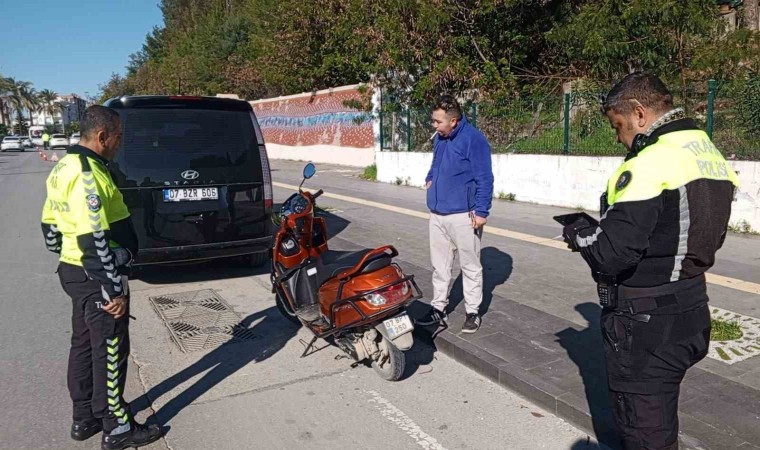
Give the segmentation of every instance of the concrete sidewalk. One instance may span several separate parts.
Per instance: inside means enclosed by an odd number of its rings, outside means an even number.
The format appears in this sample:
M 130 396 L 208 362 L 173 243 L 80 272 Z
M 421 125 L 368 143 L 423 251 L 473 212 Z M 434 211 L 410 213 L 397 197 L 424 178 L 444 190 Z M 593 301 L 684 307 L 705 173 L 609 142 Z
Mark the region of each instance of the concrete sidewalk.
M 484 239 L 483 259 L 485 288 L 483 328 L 473 336 L 459 333 L 464 318 L 460 280 L 455 281 L 451 296 L 450 328 L 437 336 L 435 343 L 438 349 L 505 387 L 522 395 L 575 424 L 595 433 L 601 442 L 617 447 L 607 396 L 599 318 L 600 312 L 588 270 L 577 255 L 507 238 L 488 236 Z M 730 365 L 723 361 L 707 358 L 690 371 L 682 388 L 680 415 L 683 449 L 760 448 L 760 357 L 753 357 Z M 331 226 L 331 248 L 344 249 L 392 243 L 399 248 L 402 267 L 413 274 L 425 294 L 432 292 L 427 245 L 427 222 L 420 218 L 412 218 L 368 206 L 326 198 L 320 205 L 338 209 L 327 219 Z M 322 166 L 316 178 L 306 183 L 329 192 L 410 209 L 425 214 L 424 193 L 417 189 L 360 181 L 350 169 Z M 565 209 L 496 201 L 489 225 L 550 238 L 558 233 L 548 217 Z M 760 238 L 731 235 L 711 272 L 756 283 L 760 280 L 757 268 Z M 711 284 L 709 290 L 714 306 L 751 317 L 760 317 L 759 296 Z M 275 180 L 284 183 L 297 183 L 302 163 L 275 161 Z M 418 304 L 411 312 L 421 314 L 426 305 Z

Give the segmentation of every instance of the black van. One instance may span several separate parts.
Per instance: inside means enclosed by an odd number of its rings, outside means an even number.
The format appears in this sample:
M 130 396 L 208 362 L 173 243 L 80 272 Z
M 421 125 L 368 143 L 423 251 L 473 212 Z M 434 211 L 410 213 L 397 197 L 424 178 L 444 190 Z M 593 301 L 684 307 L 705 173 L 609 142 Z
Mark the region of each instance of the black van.
M 216 97 L 162 96 L 128 96 L 109 100 L 104 104 L 120 112 L 122 127 L 122 145 L 112 166 L 112 172 L 130 210 L 139 241 L 140 249 L 135 265 L 191 261 L 232 256 L 249 256 L 251 265 L 262 265 L 267 261 L 272 232 L 271 217 L 273 198 L 270 168 L 262 134 L 250 104 L 245 101 Z

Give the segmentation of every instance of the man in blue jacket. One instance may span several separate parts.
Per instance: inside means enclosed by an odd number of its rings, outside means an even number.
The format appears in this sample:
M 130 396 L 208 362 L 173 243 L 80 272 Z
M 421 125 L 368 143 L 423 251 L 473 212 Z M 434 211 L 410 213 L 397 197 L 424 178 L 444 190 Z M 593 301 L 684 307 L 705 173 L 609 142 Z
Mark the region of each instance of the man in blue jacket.
M 424 325 L 441 323 L 445 320 L 454 258 L 457 252 L 462 273 L 466 318 L 462 332 L 473 333 L 478 330 L 481 322 L 479 310 L 483 295 L 483 278 L 480 257 L 482 230 L 487 221 L 493 194 L 493 178 L 490 147 L 484 135 L 468 122 L 455 98 L 447 95 L 441 97 L 433 110 L 432 119 L 436 131 L 432 166 L 426 178 L 427 205 L 431 212 L 429 225 L 431 258 L 433 269 L 433 297 L 430 310 L 418 323 Z

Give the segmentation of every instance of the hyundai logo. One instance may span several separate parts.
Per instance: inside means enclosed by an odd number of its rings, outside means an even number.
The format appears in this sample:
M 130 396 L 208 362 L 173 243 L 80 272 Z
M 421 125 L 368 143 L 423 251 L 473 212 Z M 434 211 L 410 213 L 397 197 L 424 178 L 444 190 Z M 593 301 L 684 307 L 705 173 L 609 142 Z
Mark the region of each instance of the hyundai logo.
M 197 171 L 193 170 L 186 170 L 181 173 L 182 178 L 189 180 L 193 180 L 198 178 L 199 177 L 199 173 Z

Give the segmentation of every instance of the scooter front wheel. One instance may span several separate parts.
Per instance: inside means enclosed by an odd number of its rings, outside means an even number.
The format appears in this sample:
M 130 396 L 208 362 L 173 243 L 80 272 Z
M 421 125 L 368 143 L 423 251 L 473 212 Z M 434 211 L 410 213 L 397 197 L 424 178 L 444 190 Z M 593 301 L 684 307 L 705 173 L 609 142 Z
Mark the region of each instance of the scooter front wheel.
M 388 381 L 397 381 L 401 379 L 404 373 L 405 367 L 405 353 L 397 348 L 392 342 L 385 337 L 381 335 L 381 341 L 377 344 L 380 350 L 378 358 L 372 358 L 371 366 L 380 377 Z
M 291 312 L 289 307 L 284 303 L 285 301 L 282 297 L 281 292 L 277 288 L 275 296 L 276 306 L 278 310 L 287 320 L 295 325 L 301 326 L 302 324 L 298 317 L 293 313 Z

